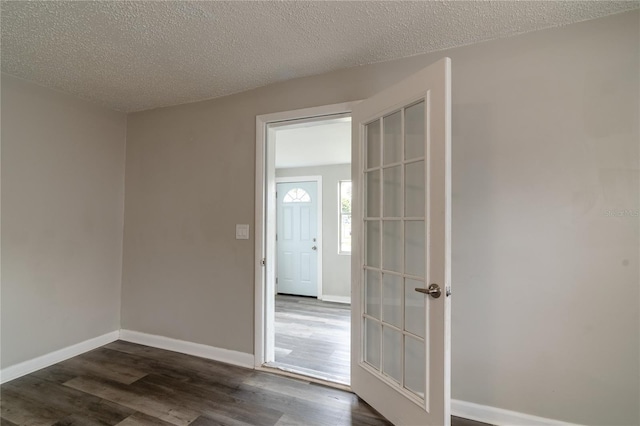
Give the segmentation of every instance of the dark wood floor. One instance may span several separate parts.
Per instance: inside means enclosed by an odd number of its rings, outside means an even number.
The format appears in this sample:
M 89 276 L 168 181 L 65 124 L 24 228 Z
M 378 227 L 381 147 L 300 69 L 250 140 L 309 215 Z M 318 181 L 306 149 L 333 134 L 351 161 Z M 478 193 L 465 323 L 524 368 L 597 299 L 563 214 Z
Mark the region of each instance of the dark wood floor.
M 287 368 L 310 376 L 348 385 L 350 384 L 350 305 L 337 303 L 323 302 L 313 298 L 295 296 L 277 295 L 275 305 L 275 354 L 276 366 Z
M 319 425 L 390 425 L 387 421 L 354 394 L 302 381 L 177 353 L 119 341 L 6 383 L 0 387 L 1 426 L 28 425 L 32 426 L 159 425 L 226 426 L 267 425 Z M 452 426 L 481 426 L 482 424 L 452 417 Z
M 118 425 L 122 426 L 141 425 L 311 425 L 386 425 L 390 424 L 360 399 L 351 393 L 276 375 L 232 366 L 204 359 L 125 342 L 119 341 L 1 385 L 0 392 L 2 425 Z

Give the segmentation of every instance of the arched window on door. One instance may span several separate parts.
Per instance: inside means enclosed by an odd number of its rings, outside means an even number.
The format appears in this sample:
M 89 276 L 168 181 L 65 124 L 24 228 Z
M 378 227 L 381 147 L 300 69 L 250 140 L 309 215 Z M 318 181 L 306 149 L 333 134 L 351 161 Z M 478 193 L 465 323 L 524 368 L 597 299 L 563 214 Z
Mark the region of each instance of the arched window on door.
M 294 203 L 307 202 L 311 202 L 311 198 L 309 194 L 305 190 L 301 188 L 293 188 L 287 192 L 283 199 L 283 203 Z

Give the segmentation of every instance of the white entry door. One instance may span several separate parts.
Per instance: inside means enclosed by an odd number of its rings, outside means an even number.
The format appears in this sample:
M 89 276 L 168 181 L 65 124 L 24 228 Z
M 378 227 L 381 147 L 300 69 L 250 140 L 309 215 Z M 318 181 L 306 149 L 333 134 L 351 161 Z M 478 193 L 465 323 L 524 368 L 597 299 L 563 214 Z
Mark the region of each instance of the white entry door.
M 353 110 L 353 169 L 355 197 L 361 205 L 354 209 L 354 241 L 358 241 L 352 256 L 352 390 L 396 425 L 450 425 L 450 309 L 451 137 L 450 58 L 445 58 L 394 86 L 358 104 Z
M 277 184 L 277 232 L 276 236 L 277 254 L 277 293 L 288 294 L 318 297 L 318 223 L 317 219 L 318 197 L 317 182 L 311 181 L 309 182 L 290 182 Z

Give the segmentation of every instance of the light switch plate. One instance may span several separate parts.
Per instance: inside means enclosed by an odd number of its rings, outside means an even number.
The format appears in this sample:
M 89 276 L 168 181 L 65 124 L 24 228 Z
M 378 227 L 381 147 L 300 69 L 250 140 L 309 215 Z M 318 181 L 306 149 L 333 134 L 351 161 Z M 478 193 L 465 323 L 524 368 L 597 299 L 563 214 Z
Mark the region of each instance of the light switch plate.
M 249 224 L 236 224 L 236 239 L 244 239 L 248 240 L 249 238 Z

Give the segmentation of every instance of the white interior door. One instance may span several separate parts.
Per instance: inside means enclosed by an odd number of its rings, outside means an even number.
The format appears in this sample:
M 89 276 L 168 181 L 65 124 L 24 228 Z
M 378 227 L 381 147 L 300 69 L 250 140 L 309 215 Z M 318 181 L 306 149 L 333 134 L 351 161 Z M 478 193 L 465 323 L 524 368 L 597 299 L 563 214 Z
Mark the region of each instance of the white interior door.
M 450 258 L 451 140 L 450 59 L 446 58 L 355 106 L 352 113 L 354 195 L 361 205 L 354 209 L 354 252 L 352 258 L 352 390 L 396 425 L 450 425 Z M 431 285 L 437 285 L 441 293 L 424 294 Z
M 318 223 L 317 219 L 318 197 L 317 182 L 299 182 L 277 183 L 277 190 L 277 289 L 278 293 L 318 297 Z

